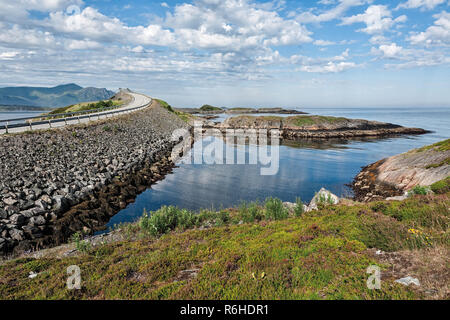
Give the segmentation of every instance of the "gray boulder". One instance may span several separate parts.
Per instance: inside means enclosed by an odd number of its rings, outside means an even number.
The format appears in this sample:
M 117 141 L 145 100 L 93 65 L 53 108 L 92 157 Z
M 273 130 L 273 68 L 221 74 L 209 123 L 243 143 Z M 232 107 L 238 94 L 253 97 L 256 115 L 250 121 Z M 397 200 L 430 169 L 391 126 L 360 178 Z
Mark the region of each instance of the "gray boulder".
M 10 217 L 10 220 L 12 224 L 20 226 L 24 224 L 26 219 L 24 215 L 20 214 L 15 214 Z
M 24 234 L 22 230 L 14 229 L 12 229 L 8 231 L 10 235 L 13 240 L 22 241 L 24 239 L 23 236 Z
M 402 284 L 406 286 L 410 286 L 408 285 L 413 284 L 417 286 L 420 286 L 420 283 L 418 279 L 410 276 L 402 278 L 394 281 L 401 284 Z
M 339 203 L 340 201 L 339 197 L 335 195 L 329 191 L 324 188 L 321 188 L 319 192 L 314 196 L 306 210 L 307 211 L 317 210 L 320 203 L 322 203 L 325 205 L 334 205 Z

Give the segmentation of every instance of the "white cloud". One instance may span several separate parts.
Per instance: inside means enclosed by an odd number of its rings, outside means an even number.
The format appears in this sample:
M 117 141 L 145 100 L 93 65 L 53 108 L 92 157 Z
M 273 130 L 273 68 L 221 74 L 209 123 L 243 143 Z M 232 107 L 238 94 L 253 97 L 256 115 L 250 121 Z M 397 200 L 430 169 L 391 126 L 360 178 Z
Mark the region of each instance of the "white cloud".
M 395 43 L 393 43 L 389 45 L 383 45 L 379 46 L 379 50 L 383 53 L 383 57 L 386 58 L 396 58 L 402 52 L 403 48 Z
M 11 60 L 13 59 L 20 54 L 19 52 L 11 51 L 9 52 L 4 52 L 0 53 L 0 60 Z
M 381 59 L 397 60 L 399 62 L 397 63 L 384 64 L 386 68 L 390 68 L 401 69 L 419 67 L 426 67 L 449 64 L 450 62 L 450 58 L 445 52 L 424 50 L 420 49 L 410 49 L 399 46 L 395 43 L 381 45 L 377 48 L 372 48 L 371 53 Z
M 450 13 L 444 11 L 440 13 L 432 16 L 436 19 L 433 26 L 426 29 L 426 31 L 418 33 L 411 35 L 409 39 L 412 44 L 418 44 L 430 46 L 431 45 L 439 45 L 450 46 Z
M 414 9 L 419 8 L 422 10 L 431 10 L 435 8 L 437 6 L 447 1 L 445 0 L 408 0 L 408 1 L 401 3 L 397 6 L 395 10 L 398 10 L 403 8 L 406 9 Z
M 312 41 L 309 31 L 295 20 L 282 18 L 277 12 L 264 9 L 246 0 L 228 0 L 224 1 L 210 0 L 200 0 L 193 4 L 182 4 L 176 6 L 173 14 L 168 13 L 165 25 L 175 29 L 175 33 L 180 34 L 182 39 L 186 37 L 192 46 L 198 45 L 207 47 L 210 42 L 214 48 L 223 42 L 229 45 L 240 47 L 247 47 L 281 45 L 299 44 Z
M 67 45 L 67 49 L 72 50 L 82 50 L 93 49 L 97 49 L 102 47 L 101 43 L 95 41 L 85 40 L 69 40 Z
M 369 0 L 340 0 L 337 6 L 333 8 L 318 14 L 315 14 L 311 12 L 303 12 L 297 16 L 297 20 L 301 23 L 318 23 L 330 21 L 341 18 L 350 8 L 363 5 L 372 2 Z M 322 4 L 331 4 L 330 0 L 325 2 L 322 2 Z
M 384 5 L 370 5 L 364 13 L 348 17 L 343 18 L 341 25 L 350 25 L 356 23 L 365 23 L 367 27 L 359 30 L 359 31 L 371 34 L 383 33 L 385 31 L 389 30 L 394 24 L 399 23 L 405 22 L 408 18 L 404 15 L 400 16 L 394 19 L 392 17 L 390 10 Z
M 317 65 L 309 66 L 302 66 L 301 69 L 302 71 L 312 73 L 334 73 L 343 72 L 343 71 L 357 67 L 357 65 L 353 62 L 340 62 L 338 63 L 329 61 L 326 65 L 315 66 Z
M 50 13 L 49 17 L 45 22 L 45 26 L 54 32 L 80 39 L 85 39 L 97 41 L 128 43 L 136 45 L 150 45 L 169 46 L 184 50 L 189 50 L 194 48 L 227 51 L 237 51 L 249 48 L 257 48 L 262 49 L 272 46 L 299 44 L 312 41 L 309 31 L 295 20 L 281 18 L 276 11 L 263 10 L 245 0 L 228 0 L 224 1 L 200 0 L 193 5 L 185 4 L 176 6 L 173 13 L 168 13 L 163 25 L 153 24 L 146 26 L 129 27 L 118 19 L 105 16 L 93 8 L 88 7 L 78 14 L 68 14 L 60 11 Z
M 125 43 L 129 43 L 145 45 L 169 45 L 174 43 L 174 38 L 170 30 L 165 30 L 159 25 L 150 25 L 146 27 L 141 26 L 133 27 L 129 27 L 116 18 L 110 18 L 102 14 L 93 8 L 88 7 L 79 13 L 70 15 L 60 11 L 50 13 L 49 19 L 46 19 L 44 25 L 48 28 L 57 33 L 61 33 L 84 39 L 107 42 Z
M 322 40 L 316 40 L 312 43 L 315 45 L 320 46 L 327 46 L 336 44 L 336 43 L 332 41 Z
M 51 33 L 43 31 L 37 30 L 31 29 L 33 30 L 24 29 L 16 25 L 9 29 L 3 28 L 0 34 L 0 44 L 8 45 L 9 47 L 20 48 L 53 48 L 57 45 L 55 37 Z
M 50 12 L 58 10 L 63 10 L 68 8 L 71 6 L 79 6 L 83 5 L 83 0 L 17 0 L 13 1 L 9 0 L 0 0 L 0 21 L 11 22 L 26 22 L 24 21 L 28 16 L 28 11 L 33 10 L 43 12 Z
M 145 52 L 145 50 L 143 46 L 137 46 L 133 48 L 132 47 L 131 52 L 137 53 L 141 53 Z
M 353 62 L 347 61 L 349 57 L 349 49 L 347 49 L 339 55 L 331 57 L 320 58 L 316 58 L 299 55 L 295 55 L 291 56 L 290 60 L 291 64 L 300 65 L 298 69 L 299 71 L 311 73 L 335 73 L 342 72 L 360 66 Z
M 381 35 L 373 35 L 369 40 L 370 43 L 373 44 L 384 44 L 388 42 L 388 40 L 385 36 Z

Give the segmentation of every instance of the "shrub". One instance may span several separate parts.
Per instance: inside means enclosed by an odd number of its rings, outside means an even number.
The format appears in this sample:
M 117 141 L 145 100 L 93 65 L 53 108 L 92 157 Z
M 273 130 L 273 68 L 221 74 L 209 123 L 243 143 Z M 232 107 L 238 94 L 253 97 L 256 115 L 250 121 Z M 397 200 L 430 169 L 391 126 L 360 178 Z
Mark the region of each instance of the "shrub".
M 328 205 L 334 205 L 334 201 L 331 195 L 327 193 L 327 194 L 320 193 L 319 195 L 318 193 L 317 204 L 317 205 L 319 209 L 323 209 Z M 317 192 L 316 195 L 317 197 Z
M 180 216 L 182 216 L 182 211 L 177 208 L 173 206 L 164 206 L 149 215 L 145 210 L 143 215 L 140 220 L 140 227 L 144 230 L 148 232 L 152 235 L 156 236 L 164 234 L 176 228 L 180 220 Z
M 196 225 L 197 221 L 197 218 L 195 214 L 191 211 L 184 209 L 180 210 L 179 209 L 177 223 L 178 227 L 184 230 L 191 228 Z
M 87 253 L 91 248 L 91 244 L 87 241 L 83 240 L 83 235 L 79 232 L 74 233 L 71 238 L 72 242 L 74 242 L 76 246 L 76 249 L 80 252 Z
M 446 178 L 431 185 L 430 187 L 433 192 L 437 194 L 444 194 L 450 192 L 450 176 Z
M 416 186 L 407 194 L 412 195 L 427 195 L 429 193 L 430 189 L 429 187 L 419 186 L 420 185 Z
M 215 220 L 216 226 L 222 226 L 228 223 L 229 223 L 230 219 L 230 215 L 228 211 L 222 210 L 217 214 L 217 218 Z
M 260 206 L 258 202 L 253 202 L 248 204 L 244 202 L 240 205 L 239 210 L 238 208 L 239 212 L 240 219 L 246 223 L 248 223 L 256 221 L 261 221 L 264 217 L 264 215 Z
M 270 197 L 266 199 L 265 204 L 265 217 L 266 219 L 277 220 L 286 219 L 289 215 L 289 214 L 288 210 L 284 207 L 282 201 L 279 199 Z
M 372 205 L 371 209 L 376 212 L 378 212 L 385 213 L 387 209 L 387 207 L 386 203 L 382 202 L 377 202 L 373 205 Z
M 300 197 L 296 198 L 296 204 L 294 208 L 294 213 L 296 217 L 300 217 L 304 212 L 304 205 Z

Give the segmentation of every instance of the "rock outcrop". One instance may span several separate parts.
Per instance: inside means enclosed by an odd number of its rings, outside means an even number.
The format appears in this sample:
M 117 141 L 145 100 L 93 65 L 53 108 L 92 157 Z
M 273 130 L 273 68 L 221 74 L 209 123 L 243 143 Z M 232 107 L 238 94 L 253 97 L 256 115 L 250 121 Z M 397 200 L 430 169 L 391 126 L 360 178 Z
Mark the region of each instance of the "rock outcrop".
M 62 129 L 0 137 L 0 251 L 25 250 L 63 242 L 75 231 L 93 232 L 102 228 L 111 216 L 123 208 L 150 185 L 159 180 L 173 167 L 170 157 L 171 150 L 174 144 L 171 140 L 172 131 L 181 127 L 188 128 L 187 124 L 174 114 L 162 109 L 155 100 L 152 106 L 141 111 L 87 125 L 73 126 Z
M 422 134 L 430 132 L 423 129 L 417 128 L 408 128 L 393 124 L 357 119 L 352 119 L 323 116 L 292 116 L 288 117 L 270 116 L 250 116 L 244 115 L 229 118 L 222 123 L 214 125 L 214 127 L 224 132 L 228 129 L 265 129 L 270 130 L 275 129 L 279 131 L 282 138 L 292 140 L 310 138 L 324 139 L 335 138 L 371 137 L 406 134 Z
M 340 201 L 339 197 L 335 195 L 329 191 L 324 188 L 321 188 L 319 192 L 314 196 L 309 205 L 307 208 L 307 211 L 318 210 L 318 206 L 319 204 L 330 205 L 335 205 L 339 203 Z
M 340 203 L 341 199 L 337 196 L 324 188 L 321 188 L 319 192 L 318 191 L 308 205 L 303 204 L 303 211 L 308 212 L 318 210 L 320 205 L 335 205 Z M 296 203 L 288 202 L 283 202 L 284 207 L 289 210 L 290 213 L 293 213 L 295 208 L 297 205 Z
M 412 150 L 408 152 L 378 161 L 366 167 L 358 174 L 353 183 L 353 187 L 355 194 L 355 198 L 360 201 L 367 201 L 384 199 L 390 197 L 403 196 L 406 191 L 410 190 L 416 186 L 428 186 L 436 182 L 444 179 L 450 175 L 450 139 L 430 146 Z

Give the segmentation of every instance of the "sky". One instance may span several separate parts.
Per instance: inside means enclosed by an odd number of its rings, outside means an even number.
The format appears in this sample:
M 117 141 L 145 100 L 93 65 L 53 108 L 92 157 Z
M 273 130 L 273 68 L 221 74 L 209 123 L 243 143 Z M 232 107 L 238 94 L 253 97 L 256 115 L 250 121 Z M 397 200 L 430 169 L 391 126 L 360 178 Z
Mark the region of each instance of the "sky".
M 196 107 L 207 104 L 225 107 L 399 107 L 421 107 L 450 106 L 450 0 L 322 0 L 316 1 L 268 0 L 168 0 L 164 2 L 147 0 L 0 0 L 0 86 L 51 86 L 68 83 L 113 89 L 125 87 L 167 100 L 174 107 Z

